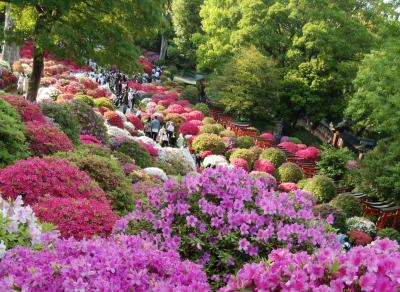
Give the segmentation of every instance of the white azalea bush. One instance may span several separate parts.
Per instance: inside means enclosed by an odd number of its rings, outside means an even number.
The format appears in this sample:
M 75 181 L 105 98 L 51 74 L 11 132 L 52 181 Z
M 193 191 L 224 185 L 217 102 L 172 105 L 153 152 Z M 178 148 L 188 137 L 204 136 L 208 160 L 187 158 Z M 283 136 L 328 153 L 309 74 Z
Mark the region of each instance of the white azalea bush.
M 168 176 L 167 175 L 162 169 L 155 167 L 151 167 L 143 169 L 144 172 L 149 175 L 155 178 L 158 178 L 164 181 L 168 180 Z
M 194 160 L 188 149 L 184 149 L 176 148 L 164 147 L 159 153 L 158 159 L 162 161 L 166 162 L 172 165 L 176 169 L 179 174 L 184 175 L 188 173 L 196 171 L 196 165 Z
M 222 165 L 227 166 L 229 165 L 229 163 L 224 156 L 220 155 L 210 155 L 205 158 L 203 162 L 203 167 L 212 166 Z
M 354 230 L 356 230 L 361 231 L 370 235 L 371 236 L 375 236 L 376 234 L 376 228 L 375 224 L 371 221 L 365 218 L 361 217 L 352 217 L 348 219 L 347 218 L 346 223 L 347 227 L 349 231 Z
M 133 138 L 129 132 L 125 129 L 121 129 L 117 127 L 106 124 L 107 132 L 110 138 L 120 138 L 133 139 Z
M 58 237 L 59 233 L 58 231 L 53 231 L 53 227 L 49 224 L 40 224 L 37 219 L 31 207 L 29 206 L 23 206 L 23 202 L 21 196 L 18 196 L 15 201 L 7 201 L 0 197 L 0 260 L 4 255 L 6 251 L 18 245 L 27 246 L 37 246 L 42 244 L 46 244 Z

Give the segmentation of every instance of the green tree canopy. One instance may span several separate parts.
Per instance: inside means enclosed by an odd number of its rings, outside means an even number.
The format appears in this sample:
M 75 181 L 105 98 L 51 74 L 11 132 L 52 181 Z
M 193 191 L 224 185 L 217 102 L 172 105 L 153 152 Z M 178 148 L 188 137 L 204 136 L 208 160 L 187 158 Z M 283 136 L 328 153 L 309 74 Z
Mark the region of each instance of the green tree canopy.
M 354 81 L 356 92 L 349 102 L 346 112 L 347 116 L 355 123 L 355 128 L 360 132 L 365 132 L 368 134 L 377 134 L 381 136 L 389 136 L 398 133 L 400 122 L 400 47 L 400 38 L 390 39 L 383 47 L 382 50 L 373 52 L 365 58 L 360 67 L 357 77 Z
M 280 73 L 276 67 L 276 63 L 272 58 L 264 56 L 253 46 L 248 48 L 243 48 L 224 66 L 221 74 L 216 74 L 212 76 L 208 85 L 207 90 L 208 95 L 217 102 L 223 105 L 227 111 L 234 113 L 236 117 L 245 119 L 252 118 L 273 118 L 279 105 Z
M 13 31 L 7 33 L 6 38 L 20 43 L 30 40 L 34 41 L 33 66 L 32 76 L 30 80 L 28 96 L 29 100 L 35 100 L 40 80 L 40 75 L 43 69 L 43 60 L 45 49 L 59 57 L 65 57 L 82 62 L 86 59 L 91 58 L 101 65 L 117 64 L 121 69 L 128 70 L 137 67 L 136 58 L 138 54 L 135 43 L 138 39 L 145 38 L 155 31 L 162 23 L 163 0 L 115 0 L 111 1 L 95 0 L 78 1 L 74 0 L 14 0 L 4 1 L 0 0 L 0 2 L 10 5 L 14 27 Z

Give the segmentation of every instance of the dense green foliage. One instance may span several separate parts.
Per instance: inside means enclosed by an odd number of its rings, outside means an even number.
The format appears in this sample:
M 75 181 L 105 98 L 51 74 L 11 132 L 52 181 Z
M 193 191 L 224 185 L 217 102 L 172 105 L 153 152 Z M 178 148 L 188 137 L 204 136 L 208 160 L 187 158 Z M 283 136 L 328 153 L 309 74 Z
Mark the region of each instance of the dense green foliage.
M 386 136 L 398 133 L 400 122 L 400 74 L 400 61 L 399 57 L 400 51 L 400 38 L 397 38 L 389 40 L 382 50 L 373 52 L 365 58 L 360 67 L 357 77 L 354 82 L 357 91 L 350 100 L 346 113 L 355 123 L 355 129 L 360 132 L 378 134 L 381 136 Z
M 325 203 L 329 202 L 335 195 L 335 187 L 332 179 L 329 178 L 325 176 L 318 175 L 311 178 L 313 179 L 308 180 L 304 187 L 304 190 L 312 193 L 317 200 L 318 202 Z
M 268 148 L 264 150 L 263 151 L 260 156 L 259 159 L 264 160 L 268 160 L 272 162 L 276 168 L 277 168 L 283 164 L 286 160 L 286 156 L 284 152 L 281 150 L 274 148 Z
M 138 166 L 142 168 L 146 168 L 152 166 L 152 162 L 153 160 L 151 156 L 146 149 L 136 142 L 131 140 L 125 140 L 127 141 L 123 141 L 117 146 L 113 147 L 114 150 L 122 153 L 133 159 Z
M 53 120 L 58 126 L 68 137 L 75 145 L 79 144 L 79 120 L 76 114 L 72 113 L 68 104 L 62 103 L 41 103 L 41 109 L 42 113 Z
M 246 160 L 250 169 L 251 169 L 254 162 L 254 153 L 252 150 L 248 149 L 237 149 L 233 151 L 229 158 L 230 162 L 231 161 L 234 159 L 241 158 Z
M 273 118 L 279 105 L 279 92 L 280 88 L 279 77 L 279 71 L 275 68 L 276 64 L 271 58 L 265 56 L 254 47 L 242 48 L 230 61 L 225 64 L 220 74 L 212 75 L 207 87 L 207 93 L 210 98 L 223 105 L 227 111 L 233 113 L 238 119 L 263 118 Z
M 301 169 L 297 164 L 289 162 L 283 164 L 277 169 L 276 174 L 278 179 L 282 182 L 292 182 L 296 183 L 302 179 L 303 179 L 303 174 Z
M 323 145 L 321 148 L 321 159 L 317 162 L 317 166 L 319 174 L 327 176 L 335 180 L 339 180 L 343 178 L 347 170 L 346 165 L 349 160 L 353 159 L 353 154 L 346 148 L 336 149 L 328 145 Z
M 400 141 L 399 137 L 394 137 L 393 139 L 380 141 L 375 149 L 367 154 L 361 162 L 359 171 L 360 175 L 360 183 L 359 188 L 366 193 L 378 199 L 393 199 L 399 202 L 400 200 Z
M 331 215 L 334 217 L 334 221 L 332 225 L 333 227 L 338 229 L 340 232 L 345 233 L 347 228 L 346 227 L 346 217 L 343 211 L 329 204 L 324 203 L 326 204 L 320 204 L 313 207 L 313 212 L 315 215 L 319 215 L 322 219 L 327 219 L 328 216 Z
M 342 210 L 347 218 L 350 218 L 356 216 L 362 216 L 362 209 L 361 205 L 355 197 L 349 194 L 340 194 L 334 198 L 330 203 L 333 206 Z
M 172 165 L 169 163 L 158 160 L 153 163 L 152 167 L 156 167 L 161 169 L 168 175 L 177 176 L 179 173 L 177 169 Z
M 388 238 L 395 241 L 400 242 L 400 233 L 396 230 L 392 228 L 386 228 L 379 230 L 377 233 L 377 237 L 384 238 Z
M 195 138 L 192 144 L 193 149 L 198 153 L 209 150 L 214 154 L 219 155 L 217 154 L 222 154 L 226 151 L 226 147 L 222 138 L 218 136 L 215 134 L 210 134 L 206 133 L 200 135 Z
M 74 152 L 64 153 L 66 152 L 58 153 L 55 156 L 65 159 L 75 165 L 81 170 L 87 173 L 105 192 L 112 204 L 112 208 L 121 214 L 125 214 L 133 210 L 134 206 L 132 196 L 133 195 L 129 179 L 126 177 L 120 165 L 117 160 L 111 157 L 107 157 L 91 154 L 86 148 L 80 148 Z
M 25 138 L 24 131 L 24 126 L 19 115 L 15 109 L 10 105 L 1 99 L 0 100 L 0 168 L 1 168 L 13 163 L 18 160 L 23 159 L 29 156 L 28 146 Z
M 207 105 L 208 104 L 202 103 L 197 103 L 196 105 L 195 103 L 194 109 L 201 112 L 206 116 L 210 115 L 209 114 L 209 109 Z
M 237 140 L 236 144 L 238 148 L 249 148 L 255 145 L 255 142 L 253 138 L 249 136 L 240 136 L 242 137 L 238 137 Z
M 192 104 L 197 104 L 199 101 L 199 94 L 198 89 L 194 86 L 187 86 L 182 92 L 180 96 L 180 99 L 184 99 L 189 101 Z

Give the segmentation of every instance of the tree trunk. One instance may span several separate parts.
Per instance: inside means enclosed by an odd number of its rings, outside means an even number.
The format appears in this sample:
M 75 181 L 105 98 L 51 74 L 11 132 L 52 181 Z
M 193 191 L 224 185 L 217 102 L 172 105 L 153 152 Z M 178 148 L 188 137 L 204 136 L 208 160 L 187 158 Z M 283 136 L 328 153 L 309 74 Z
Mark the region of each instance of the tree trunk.
M 35 46 L 33 50 L 33 64 L 32 73 L 29 79 L 29 84 L 28 88 L 27 99 L 30 101 L 35 102 L 40 84 L 42 73 L 44 66 L 44 54 L 43 50 L 38 48 Z
M 162 38 L 160 53 L 160 60 L 165 60 L 168 44 L 168 39 L 165 38 L 165 37 L 163 33 Z
M 6 61 L 12 65 L 15 61 L 19 59 L 19 48 L 15 43 L 11 43 L 11 44 L 6 41 L 4 43 L 3 50 L 1 56 L 1 60 L 2 60 Z M 4 35 L 7 36 L 8 32 L 12 30 L 13 28 L 13 23 L 10 14 L 10 5 L 7 5 L 5 14 Z

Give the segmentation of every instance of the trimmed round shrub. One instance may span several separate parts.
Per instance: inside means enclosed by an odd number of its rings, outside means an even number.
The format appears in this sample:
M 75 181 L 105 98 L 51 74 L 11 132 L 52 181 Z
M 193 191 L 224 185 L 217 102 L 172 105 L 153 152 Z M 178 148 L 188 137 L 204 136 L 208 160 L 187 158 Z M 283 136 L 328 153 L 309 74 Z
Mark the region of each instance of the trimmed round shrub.
M 36 121 L 42 123 L 46 123 L 46 120 L 44 116 L 41 112 L 38 106 L 19 96 L 1 96 L 0 99 L 1 98 L 14 107 L 19 114 L 23 122 L 29 122 Z
M 196 105 L 195 103 L 194 109 L 203 113 L 205 117 L 209 115 L 209 109 L 207 105 L 208 104 L 202 103 L 197 103 Z
M 199 102 L 199 94 L 198 89 L 194 86 L 188 86 L 181 92 L 180 99 L 183 100 L 188 100 L 191 104 L 195 104 Z
M 58 153 L 56 156 L 64 159 L 76 166 L 82 171 L 86 172 L 105 192 L 108 199 L 111 201 L 113 210 L 117 211 L 121 214 L 125 214 L 128 212 L 133 210 L 134 204 L 132 198 L 133 193 L 132 192 L 130 182 L 126 176 L 122 168 L 116 159 L 108 158 L 96 155 L 89 155 L 89 151 L 83 148 L 80 148 L 74 152 L 68 153 Z
M 111 111 L 104 113 L 104 116 L 108 123 L 113 126 L 123 129 L 124 129 L 124 122 L 122 118 L 115 112 Z
M 256 171 L 265 172 L 270 174 L 274 174 L 275 170 L 275 168 L 273 164 L 268 160 L 256 160 L 254 164 L 254 170 Z
M 125 140 L 117 141 L 119 140 L 114 140 L 111 144 L 112 150 L 120 152 L 135 160 L 134 161 L 138 167 L 144 168 L 151 167 L 153 161 L 151 156 L 147 150 L 141 145 L 138 142 L 130 140 Z
M 222 154 L 225 152 L 226 148 L 225 144 L 222 138 L 217 135 L 213 134 L 209 134 L 205 133 L 207 134 L 202 134 L 196 137 L 193 142 L 192 144 L 192 148 L 198 153 L 209 150 L 212 151 L 213 154 L 218 155 Z
M 313 211 L 314 215 L 319 216 L 323 219 L 327 219 L 329 215 L 332 215 L 334 219 L 332 226 L 337 229 L 342 233 L 346 233 L 347 229 L 346 224 L 346 216 L 342 210 L 335 207 L 329 204 L 325 203 L 324 204 L 320 204 L 313 207 Z
M 197 126 L 193 123 L 189 121 L 182 124 L 179 128 L 179 134 L 180 132 L 183 136 L 190 135 L 195 136 L 199 134 L 200 131 L 198 126 Z
M 263 150 L 264 149 L 258 146 L 254 146 L 249 149 L 254 153 L 254 160 L 258 160 Z
M 201 133 L 206 133 L 219 135 L 223 130 L 224 132 L 224 127 L 220 124 L 205 124 L 199 128 Z
M 362 208 L 360 204 L 357 199 L 353 196 L 349 194 L 340 194 L 333 198 L 330 202 L 331 205 L 342 210 L 346 216 L 346 218 L 348 218 L 356 216 L 362 216 Z
M 159 168 L 163 170 L 167 175 L 176 176 L 179 174 L 177 170 L 170 164 L 166 162 L 158 160 L 153 163 L 153 167 Z
M 317 200 L 317 201 L 322 203 L 326 203 L 333 199 L 335 195 L 335 188 L 333 180 L 331 178 L 324 176 L 318 175 L 311 178 L 313 179 L 308 180 L 304 187 L 304 190 L 309 192 L 313 194 L 313 195 Z
M 400 233 L 396 230 L 392 228 L 383 228 L 377 232 L 377 237 L 384 238 L 388 238 L 395 241 L 400 242 Z
M 64 132 L 60 131 L 58 128 L 45 124 L 35 121 L 26 123 L 25 128 L 25 133 L 27 140 L 30 144 L 29 148 L 33 155 L 41 157 L 45 155 L 50 155 L 55 153 L 59 151 L 70 151 L 74 148 L 72 143 Z
M 79 145 L 79 121 L 77 116 L 71 112 L 68 105 L 64 103 L 41 103 L 41 110 L 43 114 L 52 119 L 57 125 L 68 137 L 75 145 Z
M 81 145 L 77 148 L 80 149 L 78 150 L 83 149 L 88 152 L 88 155 L 96 155 L 101 156 L 108 159 L 117 159 L 120 163 L 121 166 L 127 163 L 135 163 L 134 159 L 133 159 L 126 155 L 120 152 L 114 151 L 113 151 L 109 148 L 102 145 L 86 144 L 88 145 Z
M 107 144 L 108 138 L 107 129 L 102 118 L 93 111 L 92 107 L 81 101 L 76 100 L 68 104 L 71 110 L 71 113 L 75 114 L 78 118 L 80 126 L 80 134 L 85 135 L 90 135 L 94 136 L 103 142 L 103 144 Z
M 299 180 L 303 179 L 303 174 L 301 169 L 297 164 L 289 162 L 282 164 L 277 170 L 277 175 L 280 181 L 283 182 L 292 182 L 297 183 Z
M 29 156 L 28 145 L 25 138 L 24 131 L 24 126 L 17 111 L 10 105 L 4 101 L 0 99 L 0 168 L 1 168 L 13 163 L 18 160 L 23 159 Z
M 259 136 L 262 138 L 270 141 L 275 142 L 276 138 L 273 134 L 269 132 L 264 132 L 266 133 L 263 133 Z
M 290 142 L 283 142 L 278 145 L 278 146 L 284 149 L 288 152 L 294 154 L 295 154 L 299 149 L 297 145 L 297 144 Z
M 263 151 L 260 155 L 259 159 L 262 160 L 268 160 L 272 162 L 276 168 L 280 167 L 286 160 L 286 154 L 281 150 L 274 148 L 268 148 L 264 150 Z
M 255 146 L 255 142 L 253 138 L 249 136 L 242 136 L 237 138 L 237 147 L 241 148 L 245 148 L 247 149 L 252 147 Z
M 302 189 L 304 188 L 307 183 L 312 179 L 310 178 L 305 178 L 303 179 L 298 182 L 297 183 L 298 187 Z
M 95 104 L 93 97 L 92 97 L 88 95 L 83 94 L 79 94 L 74 96 L 74 99 L 77 100 L 81 101 L 92 107 L 96 105 Z
M 296 152 L 295 154 L 299 157 L 304 158 L 302 159 L 314 160 L 314 161 L 320 158 L 320 150 L 316 147 L 314 147 L 310 146 L 312 147 L 307 147 Z
M 237 136 L 236 135 L 235 132 L 234 132 L 230 130 L 225 130 L 221 132 L 220 135 L 222 137 L 228 137 L 232 138 Z
M 247 161 L 248 160 L 246 160 L 242 158 L 234 158 L 236 159 L 231 159 L 231 161 L 230 161 L 232 165 L 236 168 L 242 168 L 247 171 L 249 170 L 249 165 Z
M 254 162 L 254 154 L 251 150 L 247 149 L 238 149 L 234 151 L 233 152 L 230 156 L 229 160 L 232 162 L 232 160 L 240 158 L 246 160 L 249 168 L 251 169 Z
M 205 125 L 212 124 L 216 124 L 216 122 L 213 118 L 209 117 L 205 117 L 203 120 L 203 124 Z
M 64 198 L 61 198 L 46 196 L 33 206 L 36 215 L 40 220 L 42 222 L 47 222 L 55 225 L 60 232 L 62 237 L 67 238 L 73 237 L 79 240 L 86 238 L 88 239 L 95 235 L 102 237 L 108 236 L 111 233 L 113 226 L 118 218 L 113 213 L 108 202 L 102 202 L 92 199 L 77 199 L 68 197 Z
M 144 128 L 142 121 L 135 115 L 133 114 L 127 114 L 126 116 L 128 121 L 132 123 L 135 127 L 135 129 L 139 130 L 143 130 Z
M 350 243 L 355 246 L 365 246 L 371 243 L 372 241 L 372 237 L 368 234 L 364 232 L 357 230 L 352 230 L 348 232 L 349 240 Z
M 356 217 L 356 216 L 350 218 L 346 220 L 346 224 L 349 231 L 356 230 L 364 232 L 371 236 L 375 236 L 376 234 L 376 228 L 375 224 L 371 221 L 363 217 Z
M 102 98 L 98 98 L 94 99 L 94 105 L 98 107 L 104 107 L 109 109 L 112 110 L 112 111 L 116 109 L 116 108 L 114 104 L 111 99 L 110 99 L 106 97 L 100 97 Z
M 172 121 L 175 127 L 178 127 L 186 121 L 180 114 L 172 113 L 170 113 L 165 116 L 164 121 L 167 122 Z
M 85 172 L 81 171 L 76 167 L 61 159 L 49 158 L 42 159 L 38 158 L 29 158 L 26 160 L 22 160 L 13 165 L 0 169 L 0 192 L 3 197 L 15 199 L 20 195 L 26 204 L 31 204 L 37 202 L 39 198 L 48 195 L 55 197 L 61 197 L 82 198 L 95 199 L 101 201 L 106 201 L 105 193 L 97 186 Z

